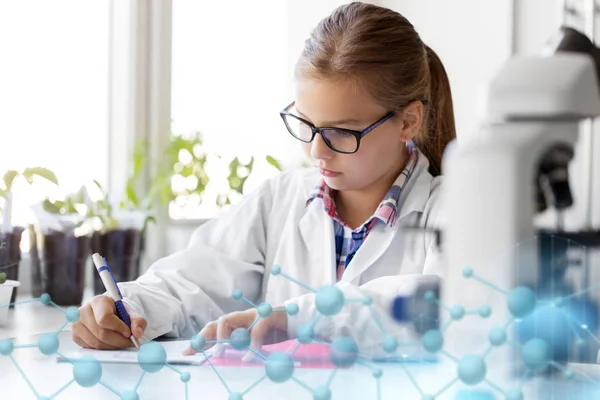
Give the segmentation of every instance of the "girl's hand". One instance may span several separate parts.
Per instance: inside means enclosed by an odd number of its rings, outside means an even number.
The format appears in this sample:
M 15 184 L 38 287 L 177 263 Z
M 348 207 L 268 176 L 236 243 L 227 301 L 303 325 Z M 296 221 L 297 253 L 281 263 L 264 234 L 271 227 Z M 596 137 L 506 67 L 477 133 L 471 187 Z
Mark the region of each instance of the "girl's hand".
M 274 308 L 274 310 L 268 318 L 260 318 L 254 325 L 254 321 L 259 317 L 256 309 L 252 309 L 241 312 L 233 312 L 207 324 L 199 334 L 207 341 L 220 341 L 230 339 L 232 332 L 239 328 L 250 328 L 250 347 L 257 352 L 260 352 L 262 345 L 266 342 L 271 343 L 287 339 L 287 314 L 284 306 Z M 224 349 L 222 345 L 216 344 L 213 355 L 216 357 L 222 356 Z M 184 351 L 184 355 L 192 355 L 197 352 L 191 346 Z M 242 361 L 248 361 L 255 356 L 250 350 L 244 357 Z M 207 344 L 207 348 L 211 346 Z
M 114 301 L 110 297 L 103 295 L 98 295 L 85 304 L 79 309 L 80 313 L 80 319 L 72 325 L 72 337 L 73 341 L 82 347 L 92 349 L 113 350 L 131 347 L 134 346 L 129 338 L 132 333 L 135 338 L 140 339 L 147 326 L 146 320 L 134 314 L 131 309 L 125 306 L 131 318 L 131 331 L 124 322 L 120 320 L 116 314 L 116 309 Z

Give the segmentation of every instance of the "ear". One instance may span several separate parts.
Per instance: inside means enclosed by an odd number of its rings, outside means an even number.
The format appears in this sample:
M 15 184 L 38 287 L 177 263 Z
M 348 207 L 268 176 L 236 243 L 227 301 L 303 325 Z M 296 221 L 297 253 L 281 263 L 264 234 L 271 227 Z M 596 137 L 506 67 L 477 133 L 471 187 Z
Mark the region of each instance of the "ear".
M 403 140 L 408 141 L 414 138 L 419 132 L 423 123 L 424 109 L 422 102 L 418 101 L 414 101 L 404 108 L 401 113 L 401 134 Z

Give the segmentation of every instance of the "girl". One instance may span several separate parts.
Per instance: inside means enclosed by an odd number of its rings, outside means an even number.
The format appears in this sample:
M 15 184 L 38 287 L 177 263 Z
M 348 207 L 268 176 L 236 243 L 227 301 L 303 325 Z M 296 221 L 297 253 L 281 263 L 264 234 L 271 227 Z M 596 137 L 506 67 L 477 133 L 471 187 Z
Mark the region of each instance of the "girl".
M 433 237 L 404 231 L 404 226 L 439 227 L 441 220 L 439 196 L 442 153 L 455 134 L 452 100 L 448 79 L 439 57 L 423 42 L 409 21 L 397 12 L 377 6 L 355 2 L 340 7 L 319 23 L 307 41 L 295 69 L 295 99 L 280 114 L 288 132 L 300 142 L 319 167 L 286 172 L 262 185 L 223 216 L 198 227 L 186 249 L 158 261 L 138 280 L 119 284 L 132 320 L 131 330 L 115 316 L 114 301 L 99 295 L 81 308 L 81 320 L 73 325 L 73 338 L 80 346 L 101 349 L 131 347 L 130 334 L 144 342 L 162 335 L 189 337 L 199 332 L 207 340 L 226 340 L 235 328 L 250 328 L 252 348 L 259 350 L 268 333 L 281 332 L 294 339 L 300 325 L 313 323 L 317 314 L 316 300 L 332 311 L 314 325 L 314 336 L 328 338 L 351 334 L 363 352 L 381 345 L 383 331 L 395 337 L 403 334 L 388 314 L 391 300 L 399 294 L 410 292 L 416 283 L 442 276 L 441 258 Z M 231 296 L 236 289 L 257 306 L 261 301 L 291 312 L 275 312 L 253 324 L 259 312 L 238 296 Z M 275 265 L 303 286 L 276 273 Z

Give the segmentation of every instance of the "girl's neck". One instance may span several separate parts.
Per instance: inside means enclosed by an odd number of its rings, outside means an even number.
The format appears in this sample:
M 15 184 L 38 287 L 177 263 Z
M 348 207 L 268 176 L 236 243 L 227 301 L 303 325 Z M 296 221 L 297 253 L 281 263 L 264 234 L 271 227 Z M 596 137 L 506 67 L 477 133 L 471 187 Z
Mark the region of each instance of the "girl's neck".
M 398 176 L 405 167 L 406 162 L 408 158 L 404 157 L 401 161 L 400 166 L 392 169 L 380 179 L 369 186 L 357 191 L 335 191 L 334 198 L 336 210 L 339 217 L 343 221 L 354 230 L 363 224 L 373 215 Z

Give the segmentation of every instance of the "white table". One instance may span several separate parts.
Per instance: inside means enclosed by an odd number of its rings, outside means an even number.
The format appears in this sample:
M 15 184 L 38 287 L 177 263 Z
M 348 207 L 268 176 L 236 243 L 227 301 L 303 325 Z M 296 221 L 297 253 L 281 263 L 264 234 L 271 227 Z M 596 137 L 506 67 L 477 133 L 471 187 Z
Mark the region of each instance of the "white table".
M 579 364 L 569 366 L 577 373 L 574 381 L 536 379 L 526 383 L 523 388 L 525 399 L 587 399 L 600 398 L 600 366 Z M 37 303 L 21 304 L 10 311 L 9 325 L 0 329 L 0 339 L 13 338 L 16 344 L 37 343 L 37 336 L 42 333 L 57 330 L 65 321 L 64 314 L 60 310 Z M 73 379 L 73 366 L 68 363 L 58 363 L 55 356 L 45 356 L 36 348 L 14 349 L 12 355 L 39 395 L 49 397 Z M 359 364 L 348 369 L 337 371 L 330 387 L 333 399 L 377 399 L 377 385 L 370 369 Z M 158 372 L 145 374 L 137 390 L 140 399 L 157 399 L 182 400 L 186 399 L 185 386 L 179 374 L 166 367 Z M 178 366 L 179 371 L 191 373 L 191 379 L 188 385 L 188 399 L 228 399 L 228 392 L 210 366 Z M 397 364 L 376 364 L 383 372 L 381 379 L 381 399 L 420 399 L 421 395 L 409 379 L 402 366 Z M 410 364 L 406 366 L 424 391 L 435 394 L 456 377 L 456 364 L 449 362 L 422 365 Z M 9 357 L 0 355 L 0 399 L 37 399 L 17 368 Z M 312 393 L 292 380 L 280 384 L 265 379 L 245 395 L 243 399 L 313 399 Z M 102 381 L 119 393 L 134 388 L 143 372 L 137 364 L 103 364 Z M 266 374 L 263 367 L 219 367 L 219 371 L 231 390 L 242 392 Z M 118 399 L 119 397 L 100 384 L 88 388 L 72 383 L 55 399 Z M 296 369 L 294 376 L 313 389 L 328 382 L 332 370 Z M 64 352 L 76 345 L 71 341 L 68 324 L 60 335 L 60 351 Z M 436 399 L 456 398 L 457 384 Z M 488 385 L 483 384 L 471 389 L 491 391 Z M 492 397 L 467 397 L 473 400 L 484 400 Z M 497 399 L 504 398 L 497 392 L 492 392 Z

